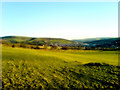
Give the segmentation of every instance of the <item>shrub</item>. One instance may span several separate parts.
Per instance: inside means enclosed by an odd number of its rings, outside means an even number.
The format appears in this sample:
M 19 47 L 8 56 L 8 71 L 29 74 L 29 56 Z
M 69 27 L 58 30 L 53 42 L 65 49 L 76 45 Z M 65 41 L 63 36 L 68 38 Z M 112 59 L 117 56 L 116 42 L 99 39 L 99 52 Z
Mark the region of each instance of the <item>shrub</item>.
M 58 46 L 51 46 L 51 49 L 58 49 Z
M 62 47 L 61 49 L 66 50 L 70 49 L 70 47 L 64 46 L 66 47 Z
M 14 46 L 16 45 L 12 45 L 12 48 L 16 47 Z
M 26 48 L 26 45 L 24 44 L 20 44 L 20 47 Z
M 40 49 L 38 45 L 33 49 Z

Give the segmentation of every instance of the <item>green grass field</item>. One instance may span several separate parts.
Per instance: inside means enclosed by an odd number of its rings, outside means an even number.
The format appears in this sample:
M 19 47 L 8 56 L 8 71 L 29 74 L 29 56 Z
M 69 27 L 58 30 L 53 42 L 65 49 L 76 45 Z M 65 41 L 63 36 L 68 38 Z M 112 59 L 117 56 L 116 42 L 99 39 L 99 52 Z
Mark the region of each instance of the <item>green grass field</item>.
M 41 88 L 45 89 L 50 88 L 77 88 L 89 88 L 93 89 L 98 88 L 120 88 L 119 86 L 118 79 L 119 70 L 118 63 L 118 51 L 93 51 L 73 50 L 69 50 L 65 51 L 61 50 L 38 50 L 28 49 L 18 48 L 2 47 L 2 78 L 3 88 L 36 88 L 40 89 Z M 88 63 L 94 63 L 92 64 L 86 64 Z M 100 63 L 98 64 L 93 64 L 95 63 Z

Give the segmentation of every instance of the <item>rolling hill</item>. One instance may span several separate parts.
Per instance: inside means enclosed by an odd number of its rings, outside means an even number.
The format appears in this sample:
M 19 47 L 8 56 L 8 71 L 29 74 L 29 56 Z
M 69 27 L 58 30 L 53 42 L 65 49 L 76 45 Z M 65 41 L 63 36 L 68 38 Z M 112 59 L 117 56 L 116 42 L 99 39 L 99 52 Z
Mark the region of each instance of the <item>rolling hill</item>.
M 16 43 L 20 43 L 33 44 L 46 44 L 44 43 L 51 44 L 57 44 L 55 43 L 64 44 L 70 44 L 75 42 L 73 41 L 72 41 L 60 38 L 36 38 L 30 37 L 16 36 L 4 36 L 6 37 L 1 37 L 0 40 L 1 38 L 3 42 Z
M 100 37 L 96 38 L 91 38 L 79 39 L 75 39 L 72 41 L 83 42 L 83 43 L 96 41 L 107 40 L 111 39 L 115 39 L 117 38 L 107 37 Z
M 109 47 L 118 47 L 120 43 L 120 41 L 119 43 L 120 38 L 91 38 L 87 39 L 83 39 L 77 40 L 72 40 L 80 43 L 86 43 L 90 46 L 96 46 Z
M 74 40 L 70 40 L 59 38 L 40 38 L 30 37 L 16 36 L 4 36 L 6 37 L 2 37 L 0 38 L 2 41 L 2 43 L 21 43 L 33 45 L 43 45 L 48 44 L 46 45 L 60 44 L 58 45 L 62 44 L 60 45 L 65 44 L 75 44 L 77 45 L 79 43 L 79 44 L 84 46 L 87 42 L 88 46 L 93 47 L 93 46 L 96 47 L 103 47 L 114 48 L 118 48 L 120 43 L 119 40 L 119 38 L 111 38 L 113 37 L 109 38 L 103 38 L 105 37 L 99 38 L 94 38 L 82 39 Z M 75 43 L 75 42 L 79 42 L 77 43 Z

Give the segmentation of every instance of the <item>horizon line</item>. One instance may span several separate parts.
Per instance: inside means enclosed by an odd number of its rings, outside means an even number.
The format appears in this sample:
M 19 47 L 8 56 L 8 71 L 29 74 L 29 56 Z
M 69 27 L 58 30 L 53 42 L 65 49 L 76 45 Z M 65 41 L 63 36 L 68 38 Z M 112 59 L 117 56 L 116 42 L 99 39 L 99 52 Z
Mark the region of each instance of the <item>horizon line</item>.
M 115 37 L 92 37 L 80 38 L 72 38 L 70 39 L 66 38 L 54 37 L 39 37 L 35 36 L 37 37 L 33 36 L 21 36 L 17 35 L 19 36 L 15 35 L 3 35 L 5 36 L 0 36 L 1 37 L 13 36 L 16 37 L 25 37 L 38 38 L 54 38 L 58 39 L 56 38 L 61 39 L 74 40 L 85 39 L 98 38 L 119 38 L 119 36 Z

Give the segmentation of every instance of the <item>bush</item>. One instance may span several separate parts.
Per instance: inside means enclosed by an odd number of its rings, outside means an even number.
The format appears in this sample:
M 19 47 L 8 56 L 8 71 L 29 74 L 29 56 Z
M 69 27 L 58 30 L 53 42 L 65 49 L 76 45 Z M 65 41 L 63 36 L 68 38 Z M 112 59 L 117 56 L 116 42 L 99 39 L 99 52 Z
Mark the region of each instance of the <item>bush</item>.
M 20 44 L 20 47 L 26 48 L 26 45 L 24 44 Z
M 14 46 L 16 45 L 12 45 L 12 48 L 16 47 Z
M 51 49 L 58 49 L 58 46 L 51 46 Z
M 38 45 L 33 49 L 40 49 Z
M 63 47 L 60 49 L 67 50 L 71 48 L 69 47 L 65 46 L 67 47 Z
M 31 45 L 30 48 L 33 49 L 34 49 L 34 46 Z

